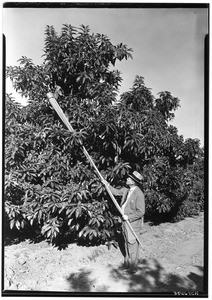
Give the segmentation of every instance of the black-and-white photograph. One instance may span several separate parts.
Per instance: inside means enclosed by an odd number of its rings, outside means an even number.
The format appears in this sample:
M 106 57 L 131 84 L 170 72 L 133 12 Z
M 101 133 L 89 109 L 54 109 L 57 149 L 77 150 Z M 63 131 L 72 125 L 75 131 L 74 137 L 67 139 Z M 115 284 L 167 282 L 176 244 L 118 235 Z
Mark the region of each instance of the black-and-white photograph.
M 4 86 L 3 91 L 3 159 L 2 244 L 2 296 L 55 296 L 188 297 L 208 297 L 208 291 L 208 160 L 209 102 L 209 4 L 167 4 L 130 3 L 36 2 L 5 2 L 2 9 L 3 23 Z

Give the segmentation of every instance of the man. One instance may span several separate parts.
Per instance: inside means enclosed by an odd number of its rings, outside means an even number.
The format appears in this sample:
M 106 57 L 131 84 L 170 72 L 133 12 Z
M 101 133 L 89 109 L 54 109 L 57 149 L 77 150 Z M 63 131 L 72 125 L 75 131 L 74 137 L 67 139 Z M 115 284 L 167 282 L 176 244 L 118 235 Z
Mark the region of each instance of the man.
M 129 174 L 126 183 L 130 188 L 125 188 L 117 189 L 110 186 L 108 182 L 104 180 L 104 182 L 110 189 L 114 196 L 122 196 L 121 205 L 123 212 L 123 217 L 124 223 L 123 221 L 122 227 L 125 245 L 125 248 L 123 252 L 124 258 L 124 267 L 129 268 L 130 273 L 134 273 L 137 271 L 139 255 L 139 244 L 135 237 L 132 233 L 129 227 L 125 221 L 129 220 L 133 229 L 139 239 L 139 234 L 143 223 L 143 219 L 145 212 L 145 200 L 143 192 L 140 188 L 140 184 L 142 183 L 143 177 L 141 174 L 135 171 L 131 174 Z

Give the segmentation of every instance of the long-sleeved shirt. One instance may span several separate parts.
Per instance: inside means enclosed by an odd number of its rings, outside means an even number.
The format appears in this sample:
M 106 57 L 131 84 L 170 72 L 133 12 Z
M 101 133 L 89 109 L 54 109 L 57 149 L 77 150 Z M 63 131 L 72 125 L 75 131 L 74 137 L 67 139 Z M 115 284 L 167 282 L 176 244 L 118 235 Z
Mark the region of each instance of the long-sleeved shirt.
M 135 221 L 140 220 L 142 219 L 145 213 L 145 198 L 143 193 L 139 187 L 135 186 L 133 190 L 132 189 L 130 193 L 130 190 L 126 188 L 116 189 L 109 185 L 109 187 L 114 196 L 122 196 L 121 206 L 122 206 L 123 211 L 128 217 L 130 222 L 132 223 L 132 222 L 136 225 Z

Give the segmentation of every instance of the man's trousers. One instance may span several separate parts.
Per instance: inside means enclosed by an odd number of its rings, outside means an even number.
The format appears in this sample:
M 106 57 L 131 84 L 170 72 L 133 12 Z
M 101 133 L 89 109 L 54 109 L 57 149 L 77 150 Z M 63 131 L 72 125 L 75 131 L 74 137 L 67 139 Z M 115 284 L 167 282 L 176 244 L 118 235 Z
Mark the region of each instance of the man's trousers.
M 122 230 L 123 234 L 125 248 L 124 263 L 125 266 L 128 267 L 133 270 L 137 268 L 139 260 L 139 244 L 135 237 L 132 233 L 129 227 L 126 223 L 127 222 L 123 222 L 122 226 Z M 140 228 L 133 228 L 136 234 L 138 238 L 140 233 Z

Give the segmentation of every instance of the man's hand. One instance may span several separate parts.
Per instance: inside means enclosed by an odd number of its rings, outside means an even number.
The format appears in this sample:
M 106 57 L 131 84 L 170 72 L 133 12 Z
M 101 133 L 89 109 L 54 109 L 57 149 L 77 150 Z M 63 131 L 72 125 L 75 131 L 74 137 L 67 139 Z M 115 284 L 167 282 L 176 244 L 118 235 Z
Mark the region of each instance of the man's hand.
M 104 179 L 103 178 L 102 183 L 106 186 L 108 186 L 110 184 Z
M 122 217 L 124 221 L 127 221 L 129 219 L 127 215 L 123 215 Z

